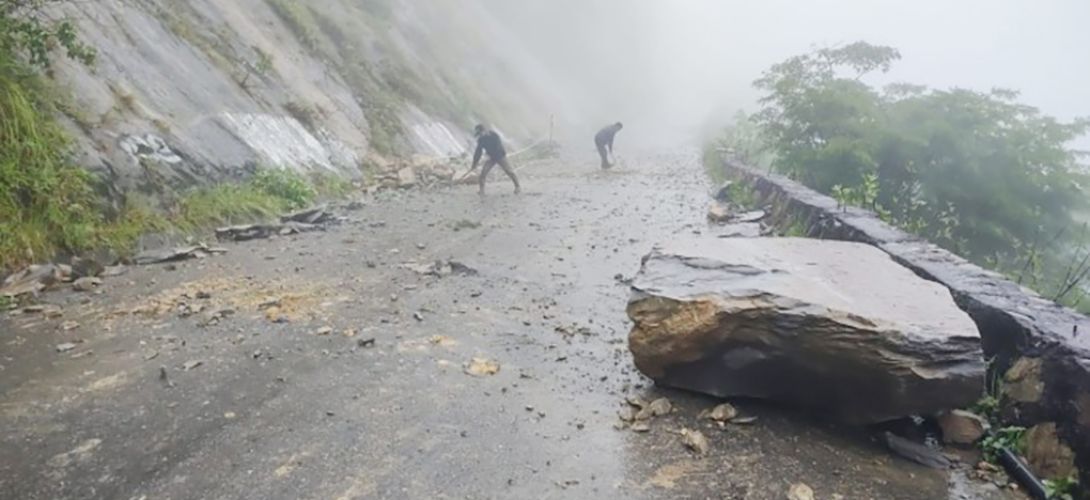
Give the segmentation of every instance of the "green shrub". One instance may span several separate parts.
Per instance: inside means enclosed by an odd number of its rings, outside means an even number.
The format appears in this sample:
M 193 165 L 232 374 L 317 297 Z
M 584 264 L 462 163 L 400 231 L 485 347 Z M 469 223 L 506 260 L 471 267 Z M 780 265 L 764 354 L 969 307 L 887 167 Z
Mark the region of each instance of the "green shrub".
M 42 99 L 36 76 L 21 75 L 10 65 L 0 70 L 0 268 L 7 268 L 50 257 L 58 250 L 76 251 L 88 248 L 95 243 L 96 229 L 102 222 L 88 173 L 71 162 L 68 152 L 68 139 L 51 117 L 51 107 Z
M 249 184 L 260 193 L 279 200 L 289 209 L 296 209 L 301 208 L 313 202 L 317 196 L 316 190 L 306 177 L 289 169 L 270 169 L 261 169 L 250 179 Z

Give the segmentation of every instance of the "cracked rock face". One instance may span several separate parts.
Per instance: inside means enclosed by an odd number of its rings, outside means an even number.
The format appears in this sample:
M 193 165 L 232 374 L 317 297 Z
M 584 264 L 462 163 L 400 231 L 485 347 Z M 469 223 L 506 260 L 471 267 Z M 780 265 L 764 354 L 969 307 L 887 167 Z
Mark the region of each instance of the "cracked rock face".
M 645 257 L 627 312 L 635 324 L 628 341 L 638 368 L 658 383 L 722 397 L 751 397 L 767 399 L 810 410 L 825 418 L 858 424 L 879 422 L 914 414 L 932 414 L 969 405 L 980 397 L 985 369 L 979 334 L 972 320 L 956 306 L 949 292 L 940 285 L 923 280 L 879 250 L 864 244 L 791 238 L 762 238 L 754 239 L 693 239 L 673 242 Z

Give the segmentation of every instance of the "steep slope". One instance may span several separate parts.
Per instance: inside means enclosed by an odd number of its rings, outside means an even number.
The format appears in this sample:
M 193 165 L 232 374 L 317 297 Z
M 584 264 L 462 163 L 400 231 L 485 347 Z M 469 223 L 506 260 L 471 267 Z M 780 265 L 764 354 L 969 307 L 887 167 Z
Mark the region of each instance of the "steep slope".
M 439 0 L 190 0 L 105 0 L 65 3 L 62 13 L 78 22 L 83 37 L 100 52 L 94 68 L 61 62 L 56 69 L 57 78 L 74 96 L 67 115 L 81 152 L 81 163 L 103 176 L 115 194 L 137 189 L 148 194 L 240 176 L 256 165 L 335 172 L 356 177 L 380 156 L 405 156 L 417 153 L 439 156 L 463 154 L 469 142 L 468 131 L 477 120 L 492 123 L 514 141 L 526 141 L 546 132 L 550 106 L 542 76 L 496 23 L 473 1 Z

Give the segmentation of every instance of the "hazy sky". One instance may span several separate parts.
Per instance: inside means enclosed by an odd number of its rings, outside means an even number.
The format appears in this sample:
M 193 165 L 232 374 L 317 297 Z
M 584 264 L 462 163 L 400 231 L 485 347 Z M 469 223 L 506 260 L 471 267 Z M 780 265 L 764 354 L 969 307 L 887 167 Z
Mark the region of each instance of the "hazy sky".
M 657 135 L 693 135 L 713 117 L 725 116 L 738 107 L 752 109 L 757 94 L 750 85 L 769 65 L 814 47 L 862 40 L 899 48 L 903 55 L 889 79 L 942 87 L 958 86 L 983 90 L 998 86 L 1023 91 L 1023 100 L 1063 119 L 1090 115 L 1090 0 L 775 0 L 749 1 L 719 0 L 482 0 L 545 65 L 567 81 L 564 93 L 581 102 L 586 121 L 605 122 L 620 119 L 636 126 L 629 130 L 654 130 Z

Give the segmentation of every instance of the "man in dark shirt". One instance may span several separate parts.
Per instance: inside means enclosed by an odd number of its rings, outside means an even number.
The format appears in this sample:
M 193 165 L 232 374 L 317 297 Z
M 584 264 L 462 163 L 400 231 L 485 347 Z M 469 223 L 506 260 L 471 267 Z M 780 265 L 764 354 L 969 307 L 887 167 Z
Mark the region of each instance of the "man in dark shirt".
M 613 166 L 610 161 L 610 157 L 613 153 L 613 146 L 615 137 L 618 132 L 623 129 L 623 125 L 620 121 L 601 129 L 595 136 L 595 144 L 601 158 L 601 168 L 607 169 Z
M 519 194 L 521 190 L 519 181 L 514 171 L 507 160 L 507 154 L 500 137 L 495 131 L 486 129 L 483 125 L 477 125 L 474 130 L 474 134 L 478 140 L 471 171 L 476 169 L 481 159 L 483 153 L 487 153 L 488 157 L 483 166 L 479 179 L 479 189 L 482 197 L 485 193 L 485 185 L 487 176 L 494 166 L 499 165 L 513 182 L 515 186 L 515 194 Z

